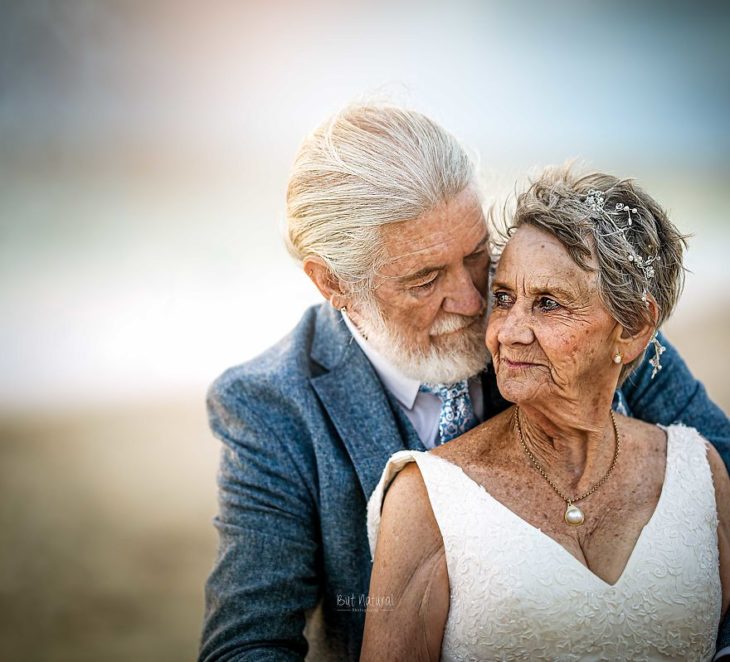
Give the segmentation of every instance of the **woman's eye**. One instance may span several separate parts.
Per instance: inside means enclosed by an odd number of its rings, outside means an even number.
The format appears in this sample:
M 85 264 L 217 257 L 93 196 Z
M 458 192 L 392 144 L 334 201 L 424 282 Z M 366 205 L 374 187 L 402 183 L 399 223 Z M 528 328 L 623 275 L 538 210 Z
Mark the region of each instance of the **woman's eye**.
M 541 297 L 539 301 L 539 307 L 544 311 L 549 312 L 560 308 L 560 304 L 553 299 L 549 297 Z
M 507 293 L 498 291 L 493 293 L 493 299 L 495 307 L 507 307 L 511 305 L 512 301 L 511 296 Z

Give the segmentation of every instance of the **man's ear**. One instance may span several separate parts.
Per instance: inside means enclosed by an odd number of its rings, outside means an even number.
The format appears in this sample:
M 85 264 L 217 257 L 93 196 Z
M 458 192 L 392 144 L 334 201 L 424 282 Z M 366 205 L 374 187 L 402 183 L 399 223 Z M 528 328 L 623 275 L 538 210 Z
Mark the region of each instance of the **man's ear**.
M 647 347 L 656 329 L 656 324 L 658 319 L 659 309 L 654 299 L 649 295 L 647 298 L 647 306 L 649 310 L 649 317 L 651 321 L 646 323 L 634 334 L 629 333 L 629 331 L 619 324 L 620 332 L 615 340 L 617 349 L 622 355 L 624 364 L 629 363 L 638 357 Z
M 303 262 L 303 267 L 306 274 L 312 281 L 325 299 L 330 302 L 332 306 L 338 309 L 347 306 L 349 299 L 341 281 L 333 274 L 321 258 L 315 257 L 307 257 Z

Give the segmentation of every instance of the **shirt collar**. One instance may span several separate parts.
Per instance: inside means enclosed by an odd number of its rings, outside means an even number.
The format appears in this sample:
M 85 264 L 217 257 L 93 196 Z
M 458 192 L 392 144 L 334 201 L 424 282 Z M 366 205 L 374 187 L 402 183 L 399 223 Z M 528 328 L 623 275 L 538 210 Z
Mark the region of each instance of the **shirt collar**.
M 415 403 L 419 390 L 420 382 L 414 379 L 405 376 L 369 343 L 362 335 L 354 324 L 349 318 L 346 312 L 342 311 L 344 321 L 356 341 L 372 365 L 384 385 L 404 407 L 411 410 Z

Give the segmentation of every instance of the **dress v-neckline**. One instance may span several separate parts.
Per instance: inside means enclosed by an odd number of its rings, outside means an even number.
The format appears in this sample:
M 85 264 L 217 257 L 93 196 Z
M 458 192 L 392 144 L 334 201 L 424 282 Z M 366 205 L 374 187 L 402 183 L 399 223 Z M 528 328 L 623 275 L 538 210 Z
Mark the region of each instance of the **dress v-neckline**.
M 667 427 L 658 425 L 666 433 L 666 447 L 664 475 L 660 495 L 650 518 L 642 528 L 626 563 L 616 582 L 612 584 L 604 580 L 578 559 L 556 540 L 518 515 L 504 504 L 489 493 L 485 487 L 466 474 L 462 467 L 440 456 L 425 451 L 423 454 L 441 461 L 459 470 L 468 483 L 474 486 L 491 502 L 499 509 L 505 511 L 507 515 L 516 520 L 537 539 L 547 540 L 547 544 L 551 544 L 557 547 L 562 554 L 566 555 L 596 581 L 600 583 L 604 588 L 615 588 L 622 582 L 636 555 L 637 550 L 642 542 L 646 532 L 655 521 L 661 513 L 660 509 L 666 499 L 670 456 L 671 436 Z

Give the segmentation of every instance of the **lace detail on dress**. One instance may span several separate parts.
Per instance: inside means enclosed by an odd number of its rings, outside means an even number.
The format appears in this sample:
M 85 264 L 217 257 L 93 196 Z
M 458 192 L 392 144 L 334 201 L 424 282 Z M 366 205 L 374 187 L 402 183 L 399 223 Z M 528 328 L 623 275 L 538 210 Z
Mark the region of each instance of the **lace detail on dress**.
M 642 532 L 619 580 L 611 586 L 595 575 L 555 541 L 507 509 L 454 464 L 429 452 L 399 451 L 391 457 L 368 503 L 368 533 L 371 555 L 375 550 L 384 490 L 404 465 L 415 460 L 422 474 L 444 542 L 450 585 L 451 603 L 442 646 L 442 661 L 461 660 L 711 660 L 721 613 L 721 595 L 715 493 L 703 438 L 694 429 L 671 425 L 667 430 L 667 467 L 662 492 L 653 515 Z

